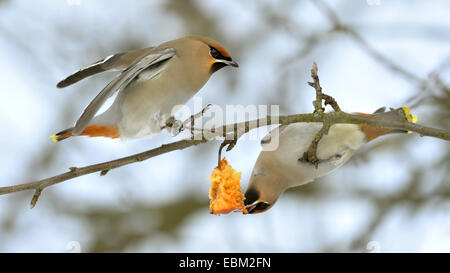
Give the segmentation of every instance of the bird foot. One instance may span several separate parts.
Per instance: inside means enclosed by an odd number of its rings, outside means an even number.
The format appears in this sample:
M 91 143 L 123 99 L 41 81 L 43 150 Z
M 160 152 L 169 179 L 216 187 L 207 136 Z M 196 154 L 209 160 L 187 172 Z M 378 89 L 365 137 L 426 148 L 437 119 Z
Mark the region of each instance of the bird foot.
M 172 115 L 171 117 L 167 119 L 166 124 L 164 127 L 171 135 L 173 137 L 177 136 L 178 134 L 184 130 L 184 124 L 182 121 L 178 120 L 176 120 Z
M 171 127 L 170 126 L 169 131 L 173 138 L 174 137 L 178 135 L 178 134 L 184 130 L 183 122 L 179 120 L 175 120 L 175 121 Z
M 304 153 L 302 157 L 298 159 L 298 161 L 306 163 L 309 163 L 314 165 L 317 170 L 319 164 L 319 160 L 316 155 L 316 151 L 315 150 L 313 151 L 308 151 Z

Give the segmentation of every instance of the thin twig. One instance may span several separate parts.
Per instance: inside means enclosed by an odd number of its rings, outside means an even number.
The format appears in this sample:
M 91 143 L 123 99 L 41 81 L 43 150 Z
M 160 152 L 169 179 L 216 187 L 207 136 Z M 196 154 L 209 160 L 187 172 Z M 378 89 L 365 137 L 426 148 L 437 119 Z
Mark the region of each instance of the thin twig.
M 0 187 L 0 195 L 29 190 L 43 189 L 47 187 L 61 182 L 92 173 L 115 169 L 129 164 L 143 161 L 153 157 L 174 151 L 183 149 L 210 141 L 213 138 L 207 138 L 202 136 L 200 139 L 186 139 L 163 145 L 159 147 L 143 152 L 114 160 L 83 167 L 70 167 L 69 171 L 52 177 L 28 183 L 11 186 Z M 378 128 L 383 127 L 415 132 L 423 136 L 429 136 L 448 141 L 450 141 L 450 132 L 417 124 L 395 120 L 384 119 L 379 117 L 368 117 L 355 115 L 342 112 L 331 112 L 322 114 L 329 120 L 331 125 L 338 124 L 355 124 L 372 126 Z M 243 125 L 245 134 L 252 129 L 268 125 L 277 124 L 287 125 L 292 123 L 303 122 L 323 122 L 323 120 L 314 114 L 296 114 L 285 116 L 270 116 L 256 120 L 244 122 L 236 124 L 238 128 Z M 219 128 L 213 129 L 211 131 L 221 132 L 226 132 L 224 126 Z M 249 124 L 256 124 L 253 128 Z M 278 122 L 272 123 L 273 120 L 278 120 Z
M 379 116 L 372 117 L 349 114 L 341 111 L 335 100 L 329 96 L 322 93 L 317 72 L 317 66 L 315 63 L 312 70 L 313 81 L 312 85 L 316 90 L 317 97 L 320 101 L 316 105 L 322 108 L 321 100 L 324 99 L 326 104 L 330 104 L 336 111 L 325 113 L 321 110 L 311 114 L 299 114 L 284 116 L 269 116 L 255 120 L 226 125 L 210 129 L 202 129 L 201 133 L 197 134 L 190 138 L 163 145 L 159 147 L 147 151 L 110 161 L 83 167 L 70 167 L 69 171 L 55 176 L 28 183 L 12 186 L 0 187 L 0 195 L 29 190 L 35 190 L 31 203 L 31 207 L 34 207 L 43 189 L 50 186 L 81 176 L 97 172 L 104 176 L 109 171 L 129 164 L 143 161 L 153 157 L 177 150 L 181 150 L 192 146 L 207 142 L 219 136 L 227 138 L 222 144 L 219 153 L 219 161 L 222 148 L 228 145 L 227 151 L 231 150 L 235 145 L 237 140 L 243 135 L 253 129 L 274 124 L 289 125 L 287 124 L 302 122 L 318 122 L 323 123 L 323 128 L 319 131 L 307 152 L 304 156 L 307 161 L 317 164 L 316 150 L 321 137 L 328 132 L 329 128 L 335 124 L 354 124 L 370 126 L 377 128 L 389 128 L 415 132 L 423 136 L 429 136 L 445 140 L 450 142 L 450 133 L 447 131 L 433 128 L 397 119 L 390 119 Z
M 316 99 L 313 103 L 315 110 L 313 112 L 323 118 L 323 123 L 322 127 L 315 136 L 312 142 L 307 150 L 299 160 L 299 161 L 304 162 L 308 162 L 315 165 L 316 170 L 318 168 L 319 160 L 317 156 L 317 151 L 318 145 L 323 136 L 327 134 L 331 126 L 331 125 L 326 116 L 323 116 L 324 108 L 322 108 L 322 100 L 324 100 L 324 104 L 332 106 L 335 112 L 342 112 L 339 106 L 334 98 L 328 95 L 323 93 L 318 74 L 318 68 L 317 63 L 314 62 L 311 71 L 311 76 L 314 82 L 308 82 L 309 85 L 315 89 L 316 93 Z
M 315 113 L 323 113 L 324 109 L 322 106 L 322 98 L 323 94 L 318 75 L 318 67 L 316 63 L 314 61 L 311 71 L 311 77 L 313 78 L 313 82 L 308 82 L 308 84 L 316 90 L 316 98 L 313 102 L 314 110 Z
M 326 94 L 322 94 L 322 99 L 324 100 L 324 104 L 326 105 L 330 105 L 336 112 L 340 112 L 341 110 L 337 102 L 333 97 Z
M 34 208 L 41 194 L 43 189 L 41 188 L 37 188 L 35 191 L 35 192 L 30 203 L 30 209 Z

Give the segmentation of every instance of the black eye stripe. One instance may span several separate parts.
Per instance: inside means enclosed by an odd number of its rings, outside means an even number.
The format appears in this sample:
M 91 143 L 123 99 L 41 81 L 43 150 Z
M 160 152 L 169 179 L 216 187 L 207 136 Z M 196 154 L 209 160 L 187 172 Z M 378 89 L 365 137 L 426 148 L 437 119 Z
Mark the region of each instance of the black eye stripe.
M 210 47 L 210 53 L 213 58 L 222 60 L 226 60 L 230 61 L 233 60 L 229 57 L 226 57 L 221 54 L 217 49 L 211 46 Z
M 248 188 L 245 194 L 245 198 L 244 203 L 245 205 L 249 205 L 253 203 L 258 200 L 260 195 L 258 191 L 253 188 Z

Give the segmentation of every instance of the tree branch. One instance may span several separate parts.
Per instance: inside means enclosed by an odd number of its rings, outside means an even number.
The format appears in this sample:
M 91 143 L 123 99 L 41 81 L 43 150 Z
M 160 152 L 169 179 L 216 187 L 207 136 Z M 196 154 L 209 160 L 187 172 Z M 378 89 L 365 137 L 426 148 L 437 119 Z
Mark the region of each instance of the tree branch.
M 133 163 L 139 162 L 167 153 L 177 150 L 180 150 L 206 142 L 218 137 L 225 137 L 226 141 L 223 142 L 219 151 L 220 153 L 224 146 L 229 145 L 227 150 L 232 149 L 240 137 L 253 129 L 269 125 L 277 124 L 284 125 L 301 122 L 316 122 L 323 123 L 323 127 L 316 136 L 310 147 L 301 160 L 307 161 L 317 165 L 316 150 L 319 142 L 323 135 L 327 133 L 330 127 L 336 124 L 354 124 L 370 126 L 377 128 L 389 128 L 415 132 L 422 136 L 428 136 L 450 141 L 450 133 L 445 130 L 437 129 L 397 119 L 389 119 L 378 116 L 371 117 L 351 114 L 341 111 L 336 101 L 331 97 L 322 93 L 317 72 L 317 66 L 315 63 L 311 72 L 314 82 L 309 84 L 316 89 L 316 101 L 313 102 L 315 109 L 315 113 L 307 114 L 298 114 L 283 116 L 269 116 L 255 120 L 221 126 L 217 128 L 209 129 L 204 129 L 198 134 L 186 139 L 162 145 L 160 147 L 136 154 L 110 161 L 83 167 L 70 167 L 69 171 L 55 176 L 28 183 L 11 186 L 0 187 L 0 195 L 8 194 L 28 190 L 35 190 L 31 203 L 31 208 L 34 207 L 41 193 L 45 188 L 74 178 L 92 173 L 98 172 L 102 175 L 106 175 L 110 170 L 124 166 Z M 324 114 L 322 107 L 322 99 L 325 100 L 325 105 L 330 104 L 335 111 Z
M 199 140 L 186 139 L 163 145 L 159 147 L 143 152 L 114 160 L 83 167 L 70 167 L 69 171 L 52 177 L 28 183 L 12 186 L 0 187 L 0 195 L 12 193 L 27 190 L 43 189 L 49 186 L 71 179 L 88 174 L 98 172 L 107 171 L 124 166 L 129 164 L 143 161 L 159 155 L 171 152 L 176 150 L 180 150 L 203 143 L 207 142 L 212 139 L 203 138 Z M 367 125 L 379 128 L 383 127 L 406 130 L 415 132 L 422 136 L 428 136 L 450 141 L 450 133 L 444 130 L 432 128 L 417 124 L 392 120 L 381 119 L 377 117 L 371 117 L 359 116 L 342 112 L 323 113 L 328 118 L 331 125 L 344 123 L 353 124 Z M 293 115 L 274 117 L 269 116 L 261 119 L 236 124 L 237 126 L 244 125 L 246 134 L 251 129 L 257 128 L 262 126 L 250 128 L 250 122 L 256 122 L 261 125 L 266 122 L 267 125 L 271 125 L 271 120 L 278 118 L 280 124 L 285 125 L 300 122 L 322 122 L 322 119 L 313 114 L 297 114 Z
M 323 125 L 314 138 L 311 144 L 307 150 L 299 160 L 299 161 L 304 162 L 309 162 L 315 165 L 316 170 L 318 167 L 319 160 L 316 154 L 318 145 L 323 136 L 327 134 L 331 126 L 331 125 L 327 118 L 323 114 L 325 109 L 322 106 L 322 99 L 325 105 L 331 105 L 335 112 L 341 112 L 341 110 L 334 98 L 328 95 L 323 93 L 318 74 L 318 66 L 314 61 L 311 71 L 311 77 L 313 78 L 313 82 L 308 82 L 309 85 L 315 89 L 316 93 L 316 100 L 312 102 L 315 109 L 314 113 L 322 118 Z

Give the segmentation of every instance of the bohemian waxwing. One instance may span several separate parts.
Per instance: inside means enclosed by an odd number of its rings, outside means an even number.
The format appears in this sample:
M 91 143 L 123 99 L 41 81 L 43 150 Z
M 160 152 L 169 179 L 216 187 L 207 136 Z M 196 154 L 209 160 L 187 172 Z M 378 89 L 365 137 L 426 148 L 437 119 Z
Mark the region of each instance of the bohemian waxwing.
M 226 66 L 238 67 L 237 63 L 233 61 L 229 53 L 217 42 L 209 38 L 197 36 L 190 36 L 170 41 L 158 46 L 112 55 L 72 74 L 57 84 L 57 88 L 63 88 L 92 75 L 105 71 L 123 71 L 101 91 L 86 108 L 74 127 L 60 132 L 51 137 L 56 142 L 75 135 L 87 135 L 91 137 L 103 136 L 113 138 L 133 138 L 159 132 L 166 124 L 167 119 L 171 116 L 173 108 L 178 105 L 183 105 L 201 89 L 213 73 Z M 117 92 L 119 92 L 111 107 L 102 114 L 94 116 L 107 99 Z
M 317 133 L 322 127 L 322 123 L 293 123 L 273 130 L 261 140 L 263 148 L 255 164 L 245 195 L 244 203 L 249 213 L 261 213 L 272 207 L 282 193 L 289 188 L 303 185 L 313 181 L 317 178 L 327 174 L 341 166 L 350 159 L 354 152 L 367 142 L 387 133 L 406 132 L 401 130 L 386 128 L 377 128 L 352 124 L 337 124 L 330 127 L 328 134 L 323 136 L 318 145 L 316 153 L 319 160 L 317 168 L 313 164 L 299 160 L 308 149 Z M 405 107 L 386 112 L 384 107 L 376 111 L 374 115 L 390 118 L 404 118 L 411 123 L 417 121 L 417 117 L 410 114 L 409 108 Z M 264 151 L 264 146 L 272 143 L 278 143 L 276 150 Z M 356 113 L 363 116 L 374 116 L 370 114 Z

